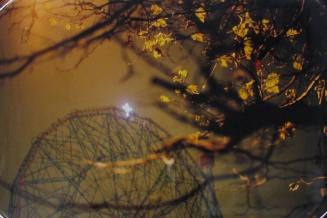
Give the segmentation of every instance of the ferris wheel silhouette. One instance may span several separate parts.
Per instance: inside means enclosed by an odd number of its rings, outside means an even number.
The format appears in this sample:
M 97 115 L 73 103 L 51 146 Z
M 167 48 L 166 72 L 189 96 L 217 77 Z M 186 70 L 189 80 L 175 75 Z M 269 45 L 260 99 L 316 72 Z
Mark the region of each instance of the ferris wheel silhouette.
M 124 111 L 114 108 L 99 108 L 95 109 L 74 112 L 59 120 L 36 139 L 21 166 L 13 184 L 9 212 L 10 218 L 25 217 L 41 218 L 48 217 L 167 217 L 210 217 L 208 200 L 209 194 L 202 171 L 189 153 L 185 150 L 178 151 L 173 154 L 174 164 L 170 166 L 159 160 L 151 162 L 128 169 L 116 169 L 98 168 L 84 161 L 103 162 L 107 163 L 142 158 L 159 148 L 161 141 L 170 136 L 166 131 L 149 119 L 138 116 L 134 113 L 127 117 Z

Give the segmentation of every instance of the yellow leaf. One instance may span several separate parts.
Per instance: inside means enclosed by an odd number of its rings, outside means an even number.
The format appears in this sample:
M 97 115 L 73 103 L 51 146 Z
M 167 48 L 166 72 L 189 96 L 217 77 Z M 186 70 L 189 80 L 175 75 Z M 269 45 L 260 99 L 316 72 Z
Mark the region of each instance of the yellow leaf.
M 160 101 L 163 103 L 170 103 L 170 101 L 171 101 L 169 97 L 164 95 L 161 95 L 160 97 Z
M 272 87 L 266 89 L 266 90 L 268 93 L 277 94 L 279 93 L 279 88 L 277 85 Z
M 220 65 L 221 66 L 226 68 L 228 67 L 230 62 L 232 62 L 231 58 L 229 56 L 225 55 L 222 56 L 217 59 L 217 60 Z
M 184 79 L 187 77 L 188 73 L 188 71 L 184 69 L 182 70 L 178 70 L 177 75 L 180 77 Z
M 195 33 L 191 35 L 191 37 L 194 41 L 203 42 L 204 42 L 204 34 L 202 33 Z
M 223 67 L 227 68 L 228 66 L 228 61 L 225 59 L 220 59 L 220 65 Z
M 270 26 L 270 21 L 267 19 L 262 19 L 261 23 L 262 21 L 263 30 L 265 31 L 269 30 Z
M 266 85 L 269 86 L 273 86 L 278 84 L 279 82 L 279 75 L 276 73 L 271 73 L 267 76 Z
M 154 38 L 159 46 L 163 46 L 167 44 L 168 44 L 173 41 L 173 38 L 171 38 L 171 34 L 159 33 L 154 37 Z
M 267 77 L 267 78 L 264 82 L 264 90 L 268 93 L 275 94 L 279 93 L 279 86 L 278 88 L 279 80 L 279 75 L 276 73 L 270 73 Z
M 280 132 L 279 134 L 279 138 L 282 140 L 286 140 L 286 136 L 287 137 L 285 132 Z
M 238 25 L 232 27 L 232 31 L 233 31 L 235 35 L 241 38 L 243 38 L 247 36 L 251 28 L 256 34 L 258 34 L 260 30 L 258 24 L 253 21 L 248 11 L 243 15 L 239 16 L 240 22 Z
M 167 19 L 165 18 L 161 18 L 153 22 L 151 26 L 153 26 L 157 28 L 162 28 L 167 26 Z
M 195 14 L 198 19 L 203 23 L 205 22 L 206 14 L 205 9 L 201 7 L 200 7 L 194 12 L 196 12 Z
M 286 140 L 287 137 L 291 137 L 296 130 L 295 126 L 292 122 L 288 121 L 287 122 L 283 124 L 284 125 L 280 127 L 278 131 L 279 131 L 279 135 L 280 139 L 285 140 Z
M 262 23 L 265 24 L 267 24 L 271 22 L 267 19 L 262 19 Z
M 143 46 L 143 50 L 150 52 L 153 52 L 153 56 L 157 58 L 160 57 L 161 57 L 161 55 L 156 49 L 157 46 L 162 47 L 168 44 L 173 41 L 173 37 L 172 39 L 170 34 L 161 33 L 161 32 L 157 34 L 153 37 L 154 38 L 145 41 Z
M 244 41 L 244 46 L 243 50 L 244 48 L 244 53 L 247 60 L 251 60 L 251 57 L 254 49 L 253 49 L 252 45 L 252 41 L 248 39 L 249 40 Z
M 158 50 L 154 50 L 153 49 L 152 54 L 155 59 L 158 59 L 162 57 L 162 55 Z
M 242 38 L 243 38 L 248 34 L 249 28 L 246 28 L 245 25 L 242 25 L 238 26 L 234 26 L 232 29 L 232 30 L 234 33 L 236 35 Z
M 152 4 L 150 10 L 153 15 L 158 15 L 163 11 L 161 7 L 156 4 L 153 5 Z
M 241 88 L 239 91 L 239 95 L 241 99 L 246 101 L 250 96 L 249 95 L 247 91 L 245 90 L 247 89 Z
M 184 83 L 185 80 L 188 75 L 188 71 L 184 69 L 181 69 L 176 72 L 173 73 L 175 74 L 172 78 L 173 82 L 176 83 Z
M 183 78 L 182 78 L 178 76 L 173 76 L 172 80 L 174 84 L 175 83 L 183 83 L 184 82 Z
M 250 80 L 252 81 L 247 82 L 244 86 L 240 88 L 239 93 L 240 98 L 245 101 L 249 99 L 250 97 L 254 96 L 253 87 L 253 85 L 255 81 L 254 80 Z
M 188 85 L 186 91 L 191 94 L 199 94 L 198 87 L 197 85 L 191 84 L 192 85 Z
M 298 61 L 294 61 L 293 64 L 293 68 L 299 71 L 303 70 L 302 69 L 302 63 Z
M 288 100 L 292 100 L 296 98 L 296 89 L 287 89 L 285 92 L 285 96 Z
M 293 28 L 292 28 L 288 29 L 288 31 L 286 33 L 287 37 L 293 38 L 294 37 L 300 34 L 301 33 L 297 30 Z

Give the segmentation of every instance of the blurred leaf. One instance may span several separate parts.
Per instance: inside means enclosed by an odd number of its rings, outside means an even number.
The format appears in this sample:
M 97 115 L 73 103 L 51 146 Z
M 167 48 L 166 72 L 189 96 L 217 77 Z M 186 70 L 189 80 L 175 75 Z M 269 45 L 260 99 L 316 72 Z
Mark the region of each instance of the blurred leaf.
M 158 15 L 163 11 L 161 7 L 156 4 L 153 5 L 152 4 L 150 10 L 153 15 Z
M 200 6 L 197 10 L 196 8 L 196 12 L 195 14 L 198 19 L 203 23 L 205 22 L 206 14 L 205 9 L 201 7 Z
M 203 42 L 204 42 L 204 34 L 202 33 L 194 33 L 196 34 L 192 34 L 191 37 L 194 41 Z
M 186 91 L 189 93 L 194 95 L 199 94 L 199 90 L 197 85 L 191 84 L 192 85 L 188 85 Z

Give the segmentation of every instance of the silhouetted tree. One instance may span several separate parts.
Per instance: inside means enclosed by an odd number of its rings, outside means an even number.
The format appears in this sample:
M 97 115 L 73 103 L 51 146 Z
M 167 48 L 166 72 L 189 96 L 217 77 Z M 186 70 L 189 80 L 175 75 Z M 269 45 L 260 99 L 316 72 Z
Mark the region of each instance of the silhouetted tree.
M 166 0 L 159 1 L 139 0 L 82 1 L 74 0 L 61 2 L 48 0 L 49 1 L 20 1 L 5 10 L 1 16 L 9 16 L 19 11 L 30 18 L 17 23 L 27 26 L 23 33 L 28 35 L 41 13 L 48 19 L 51 25 L 57 25 L 61 18 L 65 20 L 67 30 L 75 26 L 80 30 L 68 38 L 58 41 L 47 47 L 28 54 L 21 54 L 0 60 L 1 70 L 0 78 L 5 79 L 17 76 L 44 56 L 54 58 L 69 53 L 72 49 L 79 48 L 84 51 L 78 64 L 86 57 L 91 46 L 112 39 L 160 70 L 164 75 L 153 79 L 153 83 L 168 90 L 167 94 L 159 96 L 158 105 L 178 119 L 199 129 L 200 133 L 178 138 L 169 139 L 158 152 L 170 153 L 180 149 L 197 149 L 203 151 L 204 159 L 208 160 L 229 154 L 245 156 L 250 163 L 250 169 L 225 176 L 244 180 L 246 188 L 254 188 L 274 178 L 269 175 L 269 169 L 277 167 L 292 171 L 292 162 L 311 161 L 318 163 L 321 169 L 321 174 L 299 174 L 290 178 L 297 180 L 290 185 L 290 190 L 295 191 L 302 185 L 306 184 L 302 177 L 313 183 L 326 180 L 326 151 L 325 147 L 327 114 L 326 106 L 327 48 L 327 2 L 322 0 Z M 273 161 L 272 157 L 279 144 L 286 142 L 303 127 L 315 127 L 319 130 L 318 155 L 313 157 L 300 157 L 295 160 Z M 312 214 L 320 215 L 326 207 L 326 183 L 321 182 L 321 201 L 307 204 L 291 211 L 290 216 L 298 209 L 310 208 Z M 181 62 L 196 64 L 192 71 L 185 66 L 180 66 Z M 207 180 L 214 181 L 225 177 L 214 175 Z M 133 74 L 133 66 L 129 66 L 129 75 Z M 251 142 L 244 143 L 245 139 Z

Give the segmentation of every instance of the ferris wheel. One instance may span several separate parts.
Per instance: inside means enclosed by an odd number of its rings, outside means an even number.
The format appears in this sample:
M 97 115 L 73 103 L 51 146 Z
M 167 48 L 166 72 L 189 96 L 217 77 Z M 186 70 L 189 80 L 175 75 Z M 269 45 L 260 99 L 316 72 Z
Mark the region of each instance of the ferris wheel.
M 12 187 L 12 193 L 9 210 L 9 214 L 11 218 L 80 217 L 180 217 L 209 217 L 208 193 L 203 173 L 187 151 L 183 150 L 175 152 L 172 156 L 173 164 L 167 164 L 160 159 L 131 167 L 99 167 L 95 164 L 89 163 L 115 163 L 119 161 L 138 160 L 151 154 L 161 146 L 161 142 L 170 135 L 151 120 L 139 116 L 134 113 L 126 118 L 124 111 L 114 108 L 99 108 L 90 110 L 77 111 L 56 122 L 36 139 L 21 166 Z

